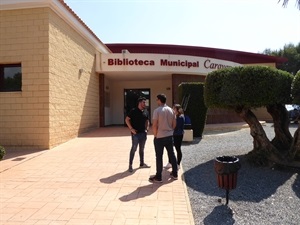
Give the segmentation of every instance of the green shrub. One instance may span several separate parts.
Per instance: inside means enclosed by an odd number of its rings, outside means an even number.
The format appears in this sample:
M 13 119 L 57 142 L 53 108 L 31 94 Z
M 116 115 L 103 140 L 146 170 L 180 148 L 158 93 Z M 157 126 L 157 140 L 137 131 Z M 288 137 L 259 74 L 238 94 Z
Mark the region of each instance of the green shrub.
M 0 159 L 1 161 L 6 153 L 5 148 L 2 146 L 0 146 Z
M 293 103 L 296 104 L 300 104 L 300 71 L 298 71 L 294 78 L 292 85 L 292 91 Z
M 209 107 L 234 108 L 240 106 L 248 108 L 253 108 L 262 107 L 273 104 L 283 104 L 291 102 L 291 85 L 293 78 L 291 74 L 285 71 L 263 66 L 246 66 L 242 67 L 235 67 L 218 70 L 212 72 L 207 75 L 205 83 L 204 96 L 206 106 Z
M 189 116 L 191 120 L 193 132 L 193 136 L 196 137 L 202 137 L 202 136 L 206 121 L 207 108 L 204 103 L 204 99 L 203 95 L 204 89 L 204 84 L 200 82 L 184 82 L 186 83 L 181 83 L 179 86 L 179 99 L 181 102 L 185 95 L 186 97 L 190 95 L 189 100 L 187 107 L 185 111 L 185 115 Z

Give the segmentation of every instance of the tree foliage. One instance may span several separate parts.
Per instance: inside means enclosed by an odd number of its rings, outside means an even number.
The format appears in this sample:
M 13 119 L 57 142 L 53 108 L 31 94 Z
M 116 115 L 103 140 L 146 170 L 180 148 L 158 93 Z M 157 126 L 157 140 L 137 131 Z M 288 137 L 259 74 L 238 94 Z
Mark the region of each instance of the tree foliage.
M 253 149 L 248 155 L 249 160 L 255 164 L 264 165 L 268 165 L 275 162 L 282 162 L 286 163 L 295 159 L 300 156 L 300 127 L 296 132 L 293 138 L 291 134 L 290 135 L 288 114 L 284 104 L 291 103 L 295 96 L 299 96 L 299 75 L 294 76 L 285 71 L 263 66 L 247 66 L 243 67 L 232 67 L 214 71 L 208 74 L 205 82 L 204 97 L 205 103 L 207 107 L 216 108 L 228 108 L 232 109 L 243 119 L 249 124 L 250 129 L 250 133 L 253 138 Z M 267 136 L 262 126 L 254 114 L 251 110 L 258 107 L 265 107 L 273 119 L 275 136 L 271 141 Z M 294 94 L 292 97 L 292 90 Z
M 293 103 L 296 104 L 300 105 L 300 71 L 297 71 L 299 72 L 295 75 L 292 85 L 292 91 Z
M 203 132 L 205 125 L 207 111 L 207 107 L 205 106 L 203 96 L 204 96 L 203 91 L 204 93 L 204 84 L 200 82 L 184 82 L 179 85 L 179 98 L 181 103 L 185 95 L 188 99 L 187 106 L 185 110 L 185 115 L 190 117 L 190 118 L 192 122 L 193 132 L 193 136 L 196 137 L 202 137 Z
M 275 69 L 269 67 L 255 66 L 247 66 L 243 67 L 235 67 L 218 70 L 211 73 L 206 77 L 205 86 L 205 98 L 206 104 L 210 107 L 235 108 L 236 107 L 252 108 L 263 107 L 272 104 L 277 104 L 289 102 L 291 101 L 290 94 L 290 89 L 293 78 L 288 72 Z
M 292 73 L 294 76 L 300 69 L 300 42 L 296 45 L 292 44 L 292 43 L 284 45 L 283 49 L 276 50 L 266 49 L 262 52 L 265 54 L 274 56 L 283 57 L 288 59 L 287 62 L 283 63 L 277 67 L 279 69 Z
M 287 6 L 289 2 L 289 0 L 282 0 L 283 3 L 282 4 L 283 7 L 287 7 Z M 300 0 L 296 0 L 296 1 L 295 5 L 299 8 L 297 9 L 300 9 Z M 278 0 L 278 3 L 282 1 L 280 0 Z

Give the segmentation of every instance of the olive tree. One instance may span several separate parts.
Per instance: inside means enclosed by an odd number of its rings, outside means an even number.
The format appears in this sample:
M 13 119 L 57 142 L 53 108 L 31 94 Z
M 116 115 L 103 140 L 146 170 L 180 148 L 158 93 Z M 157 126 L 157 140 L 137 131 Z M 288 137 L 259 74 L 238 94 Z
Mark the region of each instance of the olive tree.
M 274 162 L 282 161 L 286 162 L 290 161 L 299 149 L 296 144 L 293 144 L 293 138 L 289 130 L 289 122 L 288 113 L 284 105 L 292 102 L 291 89 L 293 77 L 290 73 L 272 68 L 261 66 L 242 66 L 240 67 L 232 67 L 214 71 L 208 74 L 205 82 L 204 93 L 204 98 L 206 106 L 212 108 L 225 108 L 234 110 L 250 127 L 250 133 L 253 138 L 253 150 L 248 153 L 249 160 L 260 165 L 267 165 Z M 273 139 L 269 140 L 261 124 L 255 115 L 252 110 L 260 107 L 266 107 L 268 112 L 273 117 L 275 135 Z M 291 149 L 295 146 L 293 151 L 295 154 L 291 154 Z
M 290 151 L 290 158 L 295 158 L 296 160 L 300 160 L 300 124 L 299 122 L 298 128 L 295 133 L 294 136 L 292 145 Z M 292 93 L 293 103 L 296 104 L 300 105 L 300 71 L 298 71 L 294 78 L 292 85 L 292 89 L 291 91 Z

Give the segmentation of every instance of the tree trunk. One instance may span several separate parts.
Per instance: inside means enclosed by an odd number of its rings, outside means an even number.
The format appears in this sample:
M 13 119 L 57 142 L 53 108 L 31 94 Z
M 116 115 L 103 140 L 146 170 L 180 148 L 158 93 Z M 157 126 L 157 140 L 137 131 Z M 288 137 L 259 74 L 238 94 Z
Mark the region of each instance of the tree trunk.
M 294 135 L 293 142 L 289 152 L 289 157 L 291 160 L 300 161 L 300 124 L 299 124 L 297 129 Z
M 282 155 L 286 155 L 288 152 L 291 146 L 293 139 L 293 138 L 289 130 L 289 122 L 288 113 L 285 107 L 281 104 L 277 104 L 275 105 L 271 105 L 267 106 L 267 110 L 273 118 L 274 126 L 275 137 L 274 138 L 271 142 L 282 154 Z
M 236 108 L 235 110 L 241 118 L 245 120 L 245 122 L 249 125 L 250 129 L 250 133 L 253 138 L 254 149 L 248 154 L 250 161 L 256 164 L 263 165 L 269 165 L 277 161 L 281 161 L 282 159 L 278 151 L 268 138 L 262 126 L 255 115 L 251 110 L 244 108 Z

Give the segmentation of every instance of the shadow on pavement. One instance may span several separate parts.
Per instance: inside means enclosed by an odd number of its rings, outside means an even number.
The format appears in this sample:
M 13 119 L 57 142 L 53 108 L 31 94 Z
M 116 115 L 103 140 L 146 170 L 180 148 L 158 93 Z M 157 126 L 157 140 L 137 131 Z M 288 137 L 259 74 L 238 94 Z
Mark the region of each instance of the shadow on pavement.
M 203 220 L 204 225 L 211 225 L 215 224 L 218 225 L 220 224 L 220 220 L 219 218 L 221 214 L 223 223 L 221 224 L 231 225 L 235 224 L 235 220 L 233 218 L 233 213 L 231 209 L 226 205 L 221 205 L 216 207 L 215 207 L 213 211 Z
M 298 174 L 293 186 L 293 190 L 300 199 L 300 170 L 296 168 L 289 169 L 254 167 L 247 162 L 244 155 L 241 155 L 236 157 L 240 158 L 241 168 L 238 172 L 237 185 L 236 189 L 230 191 L 230 199 L 236 201 L 242 201 L 259 202 L 273 195 L 281 185 L 282 185 L 295 174 Z M 210 160 L 187 171 L 182 175 L 184 175 L 187 186 L 197 191 L 210 196 L 214 196 L 225 197 L 225 190 L 219 188 L 217 184 L 216 175 L 214 169 L 214 160 Z M 265 190 L 263 191 L 257 191 L 259 190 Z
M 7 150 L 6 148 L 6 153 L 3 159 L 2 159 L 3 161 L 7 160 L 12 159 L 12 161 L 22 161 L 29 158 L 33 157 L 34 155 L 38 155 L 42 154 L 48 150 L 13 150 L 8 148 Z
M 148 185 L 138 187 L 132 192 L 119 198 L 121 202 L 126 202 L 138 199 L 139 198 L 143 198 L 147 196 L 149 196 L 156 192 L 159 188 L 174 181 L 173 179 L 169 179 L 165 181 L 162 182 L 164 183 L 151 183 Z

